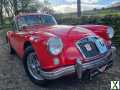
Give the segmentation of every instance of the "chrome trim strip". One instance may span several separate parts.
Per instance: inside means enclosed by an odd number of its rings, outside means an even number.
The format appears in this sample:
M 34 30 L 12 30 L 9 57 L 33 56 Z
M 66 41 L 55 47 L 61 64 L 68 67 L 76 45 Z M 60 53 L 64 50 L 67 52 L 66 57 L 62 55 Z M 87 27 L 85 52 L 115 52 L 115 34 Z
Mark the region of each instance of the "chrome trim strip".
M 58 69 L 50 72 L 41 71 L 42 76 L 46 79 L 50 79 L 48 80 L 52 79 L 56 79 L 65 75 L 67 75 L 71 74 L 75 72 L 75 66 L 73 65 L 71 66 L 69 66 L 61 68 Z

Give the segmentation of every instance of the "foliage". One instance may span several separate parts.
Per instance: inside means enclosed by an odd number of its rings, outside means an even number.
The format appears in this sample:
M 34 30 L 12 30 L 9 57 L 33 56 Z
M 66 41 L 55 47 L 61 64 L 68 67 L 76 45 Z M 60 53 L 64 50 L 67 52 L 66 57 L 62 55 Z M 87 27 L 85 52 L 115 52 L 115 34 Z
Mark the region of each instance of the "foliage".
M 7 20 L 11 21 L 12 17 L 20 13 L 21 12 L 27 13 L 31 12 L 35 12 L 39 11 L 43 13 L 45 12 L 46 14 L 46 12 L 51 14 L 54 13 L 54 12 L 50 4 L 49 0 L 44 0 L 44 3 L 40 2 L 37 0 L 0 0 L 0 28 L 4 26 L 4 18 L 6 17 L 10 18 Z
M 3 13 L 2 15 L 3 11 L 3 0 L 0 0 L 0 29 L 3 24 Z
M 40 8 L 40 12 L 50 14 L 54 14 L 54 11 L 52 7 L 50 2 L 48 1 L 50 0 L 44 0 L 43 6 L 44 7 Z

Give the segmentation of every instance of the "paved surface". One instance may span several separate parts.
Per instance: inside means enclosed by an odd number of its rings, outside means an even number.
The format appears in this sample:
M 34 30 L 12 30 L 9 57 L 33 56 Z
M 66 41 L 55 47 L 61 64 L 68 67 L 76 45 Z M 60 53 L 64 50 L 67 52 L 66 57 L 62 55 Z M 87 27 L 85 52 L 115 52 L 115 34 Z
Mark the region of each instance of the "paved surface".
M 42 87 L 34 85 L 28 78 L 25 73 L 24 70 L 22 63 L 17 56 L 13 56 L 8 53 L 8 50 L 6 44 L 3 44 L 2 40 L 0 38 L 0 90 L 110 90 L 110 82 L 111 80 L 115 80 L 120 81 L 120 57 L 117 56 L 120 56 L 120 49 L 118 49 L 117 55 L 115 60 L 115 64 L 112 69 L 111 69 L 100 75 L 96 77 L 91 81 L 87 82 L 81 82 L 75 78 L 74 77 L 70 78 L 65 78 L 67 77 L 57 80 L 56 80 L 49 82 L 49 85 L 45 87 Z

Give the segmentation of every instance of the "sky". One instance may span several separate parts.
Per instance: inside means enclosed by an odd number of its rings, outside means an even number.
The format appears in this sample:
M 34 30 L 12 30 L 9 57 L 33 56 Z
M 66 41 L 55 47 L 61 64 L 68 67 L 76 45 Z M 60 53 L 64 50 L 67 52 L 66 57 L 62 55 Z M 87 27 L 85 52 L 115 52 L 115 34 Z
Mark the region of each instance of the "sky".
M 76 10 L 76 4 L 77 0 L 49 0 L 49 1 L 51 4 L 54 10 L 58 13 L 65 13 L 72 12 L 76 12 L 77 8 Z M 82 11 L 89 10 L 91 10 L 95 8 L 99 8 L 98 9 L 103 7 L 107 7 L 117 2 L 120 2 L 120 0 L 81 0 L 82 5 L 81 3 Z M 45 0 L 38 0 L 42 2 Z

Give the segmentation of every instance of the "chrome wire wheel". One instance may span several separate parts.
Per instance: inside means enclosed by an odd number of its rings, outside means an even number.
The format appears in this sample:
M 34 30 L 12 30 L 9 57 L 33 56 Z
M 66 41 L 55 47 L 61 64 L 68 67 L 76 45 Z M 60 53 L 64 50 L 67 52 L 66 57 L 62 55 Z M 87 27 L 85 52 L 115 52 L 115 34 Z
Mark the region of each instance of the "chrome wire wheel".
M 27 65 L 29 73 L 33 76 L 32 77 L 36 79 L 37 80 L 44 80 L 42 76 L 40 74 L 40 65 L 37 58 L 36 54 L 33 52 L 32 52 L 28 54 L 27 59 Z

